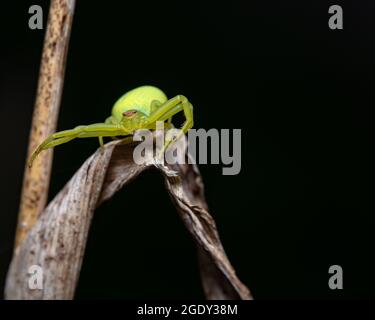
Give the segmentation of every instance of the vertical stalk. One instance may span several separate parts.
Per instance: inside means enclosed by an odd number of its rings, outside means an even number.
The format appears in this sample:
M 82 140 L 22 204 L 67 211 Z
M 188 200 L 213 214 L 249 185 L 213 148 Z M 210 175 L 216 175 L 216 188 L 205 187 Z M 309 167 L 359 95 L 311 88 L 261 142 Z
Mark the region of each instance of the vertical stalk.
M 46 137 L 53 133 L 56 129 L 63 87 L 66 59 L 74 11 L 75 5 L 75 0 L 51 0 L 42 56 L 37 92 L 28 147 L 28 159 L 32 152 Z M 38 218 L 45 206 L 47 201 L 53 154 L 51 149 L 39 155 L 30 169 L 26 164 L 25 169 L 16 236 L 15 250 L 16 250 Z

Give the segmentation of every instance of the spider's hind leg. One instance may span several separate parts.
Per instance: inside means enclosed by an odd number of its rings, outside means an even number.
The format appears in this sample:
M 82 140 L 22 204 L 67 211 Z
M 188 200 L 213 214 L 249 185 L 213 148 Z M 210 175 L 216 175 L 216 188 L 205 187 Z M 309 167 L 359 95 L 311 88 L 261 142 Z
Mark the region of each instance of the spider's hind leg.
M 103 136 L 99 136 L 98 138 L 99 142 L 101 148 L 105 147 L 104 146 Z
M 113 117 L 114 116 L 110 116 L 108 117 L 107 117 L 104 123 L 107 124 L 114 124 Z M 103 136 L 99 136 L 98 138 L 100 146 L 101 147 L 103 148 L 104 146 Z M 116 138 L 111 136 L 112 140 L 116 140 Z

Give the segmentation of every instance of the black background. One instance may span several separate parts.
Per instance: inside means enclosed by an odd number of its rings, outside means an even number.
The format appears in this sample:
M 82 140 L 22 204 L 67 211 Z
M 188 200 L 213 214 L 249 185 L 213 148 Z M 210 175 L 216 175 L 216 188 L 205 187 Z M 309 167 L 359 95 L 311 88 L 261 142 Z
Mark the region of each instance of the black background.
M 242 128 L 242 170 L 238 176 L 222 176 L 220 165 L 200 165 L 209 206 L 216 220 L 225 249 L 241 280 L 249 286 L 255 298 L 355 298 L 374 297 L 374 193 L 373 118 L 370 112 L 374 102 L 374 1 L 244 1 L 220 3 L 184 1 L 169 3 L 133 1 L 78 1 L 69 50 L 64 92 L 58 126 L 59 130 L 102 121 L 108 116 L 115 100 L 127 90 L 143 84 L 153 84 L 163 89 L 169 97 L 182 93 L 194 104 L 195 128 Z M 93 221 L 76 296 L 83 298 L 203 298 L 193 242 L 178 217 L 163 186 L 163 179 L 156 171 L 148 171 L 96 211 Z M 12 250 L 32 111 L 35 98 L 44 31 L 28 29 L 28 7 L 39 3 L 47 16 L 48 1 L 2 2 L 0 22 L 0 134 L 1 138 L 0 285 L 2 289 Z M 72 141 L 55 149 L 50 199 L 57 193 L 98 145 L 97 138 Z M 334 264 L 342 265 L 344 272 L 344 290 L 331 291 L 328 287 L 328 267 Z M 345 30 L 328 29 L 328 7 L 334 4 L 343 5 Z

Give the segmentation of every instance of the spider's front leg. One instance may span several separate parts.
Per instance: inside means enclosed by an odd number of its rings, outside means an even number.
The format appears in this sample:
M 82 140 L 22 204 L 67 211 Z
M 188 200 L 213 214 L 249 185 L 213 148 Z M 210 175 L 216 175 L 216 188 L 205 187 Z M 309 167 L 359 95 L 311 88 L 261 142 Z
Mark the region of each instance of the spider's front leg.
M 170 138 L 166 139 L 162 152 L 164 152 L 172 142 L 177 140 L 187 132 L 193 125 L 193 107 L 186 97 L 182 95 L 178 95 L 169 100 L 163 104 L 156 110 L 152 112 L 148 119 L 149 123 L 156 123 L 156 121 L 164 121 L 168 120 L 168 124 L 171 121 L 169 121 L 176 113 L 183 111 L 186 120 L 180 130 L 180 132 L 174 139 Z
M 125 135 L 130 134 L 117 124 L 100 123 L 94 124 L 85 126 L 78 126 L 74 129 L 61 131 L 53 134 L 44 140 L 35 150 L 31 156 L 28 165 L 31 166 L 33 162 L 38 155 L 42 151 L 70 141 L 76 138 L 103 137 L 107 137 Z
M 168 175 L 176 177 L 177 173 L 168 169 L 163 166 L 164 152 L 173 141 L 177 141 L 180 137 L 187 133 L 187 132 L 193 125 L 193 107 L 185 96 L 177 95 L 177 96 L 169 100 L 163 104 L 156 110 L 153 111 L 148 118 L 149 124 L 153 124 L 157 121 L 164 121 L 168 120 L 167 124 L 170 128 L 172 126 L 171 121 L 172 117 L 179 112 L 183 111 L 186 119 L 178 135 L 173 139 L 169 137 L 165 140 L 163 147 L 160 152 L 157 156 L 155 160 L 155 165 L 159 167 L 162 166 L 166 171 Z

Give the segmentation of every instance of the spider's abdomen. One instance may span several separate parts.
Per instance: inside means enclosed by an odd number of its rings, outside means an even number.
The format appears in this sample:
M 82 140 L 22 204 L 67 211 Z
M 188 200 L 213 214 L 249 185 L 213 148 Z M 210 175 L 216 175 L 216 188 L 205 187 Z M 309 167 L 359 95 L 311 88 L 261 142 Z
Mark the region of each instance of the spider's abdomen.
M 148 116 L 151 111 L 151 104 L 153 100 L 157 100 L 163 103 L 167 101 L 167 98 L 163 91 L 153 86 L 142 86 L 127 92 L 117 100 L 112 109 L 112 114 L 116 119 L 120 121 L 122 117 L 124 112 L 131 110 L 136 110 L 141 112 Z

